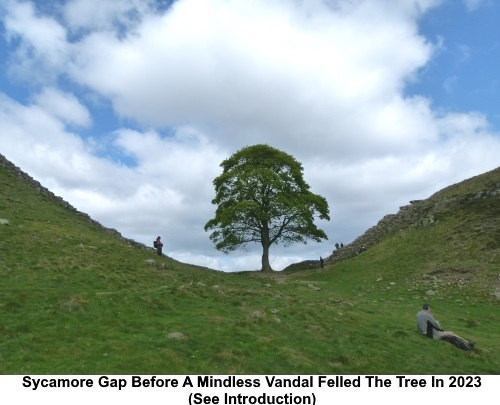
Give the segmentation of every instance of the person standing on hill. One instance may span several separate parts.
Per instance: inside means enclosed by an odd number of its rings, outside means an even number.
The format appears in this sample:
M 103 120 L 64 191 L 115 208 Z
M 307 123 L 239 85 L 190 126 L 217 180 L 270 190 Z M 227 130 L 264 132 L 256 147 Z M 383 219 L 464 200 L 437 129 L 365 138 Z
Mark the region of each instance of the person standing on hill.
M 162 256 L 162 252 L 163 244 L 159 235 L 156 240 L 154 242 L 154 246 L 157 250 L 158 255 L 161 256 Z
M 324 260 L 320 255 L 320 268 L 324 268 Z
M 464 350 L 472 350 L 477 342 L 466 340 L 452 332 L 446 331 L 441 327 L 439 322 L 435 320 L 431 313 L 431 305 L 426 302 L 416 316 L 417 324 L 417 328 L 421 334 L 425 335 L 433 339 L 447 341 Z

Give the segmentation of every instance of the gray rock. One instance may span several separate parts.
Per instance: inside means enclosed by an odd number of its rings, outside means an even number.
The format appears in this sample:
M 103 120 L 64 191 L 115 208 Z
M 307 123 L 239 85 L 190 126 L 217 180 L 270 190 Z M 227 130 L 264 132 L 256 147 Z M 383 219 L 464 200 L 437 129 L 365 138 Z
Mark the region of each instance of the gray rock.
M 218 285 L 214 285 L 212 288 L 216 293 L 223 294 L 223 292 L 220 286 Z
M 170 339 L 180 340 L 185 339 L 185 336 L 180 332 L 172 332 L 170 333 L 166 336 Z

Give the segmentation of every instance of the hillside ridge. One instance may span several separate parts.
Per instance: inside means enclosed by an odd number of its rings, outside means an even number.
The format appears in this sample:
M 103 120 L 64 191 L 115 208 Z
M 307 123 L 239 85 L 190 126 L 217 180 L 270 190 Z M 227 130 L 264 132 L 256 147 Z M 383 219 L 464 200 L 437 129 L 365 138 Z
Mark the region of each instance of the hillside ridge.
M 28 183 L 35 191 L 67 209 L 72 212 L 88 221 L 90 223 L 102 229 L 106 232 L 115 236 L 132 245 L 143 248 L 150 249 L 143 244 L 134 240 L 124 237 L 118 230 L 104 226 L 92 218 L 87 214 L 78 210 L 61 197 L 56 195 L 13 163 L 9 161 L 6 157 L 0 154 L 0 167 L 11 173 L 22 181 Z
M 325 259 L 326 263 L 333 264 L 355 256 L 364 251 L 373 247 L 386 238 L 404 229 L 411 227 L 421 229 L 439 223 L 439 218 L 443 212 L 459 208 L 465 204 L 477 202 L 483 200 L 498 200 L 496 204 L 500 204 L 500 167 L 493 170 L 446 187 L 433 194 L 426 199 L 410 201 L 408 205 L 401 206 L 396 214 L 387 214 L 374 226 L 369 228 L 352 242 L 339 249 L 335 250 Z M 292 270 L 308 268 L 317 268 L 319 264 L 315 259 L 289 265 L 285 270 Z M 492 223 L 490 229 L 495 228 Z
M 500 167 L 486 173 L 468 179 L 447 187 L 435 193 L 428 198 L 423 200 L 411 200 L 408 205 L 402 206 L 396 214 L 389 214 L 385 216 L 374 226 L 370 228 L 352 242 L 343 248 L 333 252 L 326 260 L 330 262 L 335 262 L 356 255 L 364 249 L 367 249 L 377 244 L 384 238 L 397 232 L 402 229 L 409 227 L 423 228 L 439 222 L 436 218 L 436 214 L 443 210 L 456 208 L 465 201 L 471 201 L 475 200 L 500 197 Z M 470 188 L 463 194 L 454 191 L 465 188 L 464 186 L 473 184 L 478 181 L 477 187 Z M 495 175 L 497 181 L 483 183 L 480 179 L 490 177 L 489 175 Z

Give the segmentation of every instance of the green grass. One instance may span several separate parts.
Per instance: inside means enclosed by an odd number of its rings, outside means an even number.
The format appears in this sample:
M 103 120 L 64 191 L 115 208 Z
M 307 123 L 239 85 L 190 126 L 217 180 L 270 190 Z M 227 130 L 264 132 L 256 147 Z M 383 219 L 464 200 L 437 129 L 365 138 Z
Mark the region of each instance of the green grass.
M 39 192 L 0 168 L 0 218 L 7 218 L 11 224 L 0 228 L 0 373 L 7 374 L 500 374 L 500 304 L 493 294 L 498 281 L 498 206 L 485 200 L 442 213 L 439 223 L 422 229 L 409 228 L 387 239 L 361 255 L 324 269 L 267 274 L 253 273 L 222 273 L 180 263 L 167 257 L 158 258 L 152 249 L 142 248 L 116 236 Z M 436 318 L 448 329 L 479 342 L 475 352 L 463 352 L 446 343 L 425 338 L 416 333 L 415 315 L 425 301 L 432 301 Z M 182 332 L 183 339 L 168 338 L 171 332 Z M 426 296 L 427 290 L 435 290 L 435 296 Z

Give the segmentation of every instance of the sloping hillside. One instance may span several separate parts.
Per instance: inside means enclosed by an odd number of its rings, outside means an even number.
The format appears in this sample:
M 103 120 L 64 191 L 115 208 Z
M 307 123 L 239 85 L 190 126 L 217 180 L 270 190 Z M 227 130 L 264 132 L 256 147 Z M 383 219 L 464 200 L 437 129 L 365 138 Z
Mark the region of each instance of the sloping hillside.
M 2 172 L 0 195 L 0 217 L 6 221 L 10 221 L 6 217 L 16 218 L 19 216 L 24 219 L 30 216 L 33 220 L 44 215 L 39 210 L 39 206 L 44 204 L 51 208 L 54 206 L 59 207 L 59 212 L 64 213 L 67 215 L 74 214 L 75 217 L 80 217 L 86 225 L 90 225 L 94 227 L 121 238 L 126 243 L 140 247 L 144 246 L 132 240 L 123 238 L 117 230 L 104 227 L 85 213 L 79 211 L 72 206 L 60 197 L 56 196 L 52 192 L 12 163 L 0 154 L 0 168 Z
M 401 207 L 398 213 L 385 215 L 380 221 L 348 245 L 334 251 L 325 261 L 333 264 L 352 257 L 377 245 L 386 239 L 409 230 L 415 230 L 429 241 L 429 253 L 435 252 L 437 262 L 459 263 L 465 260 L 476 260 L 481 263 L 500 264 L 500 167 L 494 170 L 443 189 L 424 200 L 411 201 L 409 205 Z M 318 267 L 318 262 L 307 262 L 289 266 L 286 270 Z
M 352 243 L 341 249 L 333 252 L 327 260 L 335 262 L 358 254 L 363 248 L 367 249 L 379 243 L 385 238 L 410 227 L 419 230 L 429 227 L 442 227 L 447 234 L 435 241 L 443 244 L 440 250 L 442 255 L 448 259 L 457 258 L 464 258 L 471 255 L 488 262 L 500 262 L 500 167 L 489 172 L 443 189 L 425 200 L 411 201 L 409 205 L 401 207 L 398 213 L 385 216 L 377 225 L 369 229 Z
M 498 221 L 498 194 L 463 200 L 460 189 L 446 191 L 446 198 L 439 197 L 436 202 L 460 196 L 444 205 L 435 204 L 424 214 L 433 220 L 426 226 L 422 223 L 393 232 L 363 253 L 339 262 L 328 261 L 325 269 L 268 274 L 252 273 L 229 274 L 180 263 L 167 257 L 158 257 L 152 249 L 121 237 L 117 231 L 106 229 L 59 198 L 4 159 L 0 159 L 0 343 L 0 373 L 5 374 L 458 374 L 491 374 L 500 371 L 500 317 L 495 289 L 498 278 Z M 479 341 L 476 352 L 463 352 L 445 343 L 423 338 L 415 331 L 414 316 L 424 300 L 431 300 L 443 323 L 452 330 Z M 455 252 L 440 252 L 443 246 L 452 247 L 463 243 Z M 490 217 L 488 224 L 478 228 L 485 217 Z M 459 231 L 473 237 L 461 239 Z M 497 171 L 487 175 L 499 179 Z

